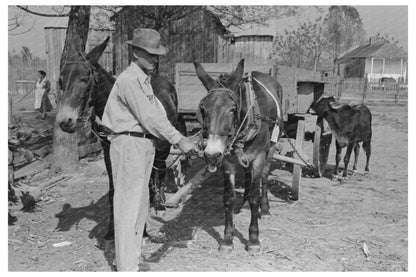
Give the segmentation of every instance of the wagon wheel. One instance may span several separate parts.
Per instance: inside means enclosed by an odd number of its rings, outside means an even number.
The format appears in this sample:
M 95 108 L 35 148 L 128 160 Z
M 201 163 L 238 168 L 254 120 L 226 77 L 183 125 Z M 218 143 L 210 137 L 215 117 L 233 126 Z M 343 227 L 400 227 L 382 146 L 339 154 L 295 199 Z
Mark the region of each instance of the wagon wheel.
M 315 167 L 315 176 L 322 177 L 324 173 L 327 166 L 328 155 L 329 153 L 330 147 L 332 140 L 332 135 L 325 126 L 323 118 L 318 116 L 316 121 L 314 138 L 313 155 L 313 163 Z

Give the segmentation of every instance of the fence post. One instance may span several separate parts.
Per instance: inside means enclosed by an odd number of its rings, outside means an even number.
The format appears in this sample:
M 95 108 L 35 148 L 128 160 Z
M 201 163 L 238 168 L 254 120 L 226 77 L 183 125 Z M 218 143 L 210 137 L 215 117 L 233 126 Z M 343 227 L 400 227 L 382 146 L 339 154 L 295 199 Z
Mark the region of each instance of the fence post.
M 365 74 L 364 79 L 363 95 L 362 104 L 365 104 L 366 97 L 367 93 L 368 85 L 368 74 Z
M 398 104 L 398 96 L 400 92 L 400 83 L 398 82 L 396 83 L 395 84 L 396 88 L 395 99 L 395 104 Z

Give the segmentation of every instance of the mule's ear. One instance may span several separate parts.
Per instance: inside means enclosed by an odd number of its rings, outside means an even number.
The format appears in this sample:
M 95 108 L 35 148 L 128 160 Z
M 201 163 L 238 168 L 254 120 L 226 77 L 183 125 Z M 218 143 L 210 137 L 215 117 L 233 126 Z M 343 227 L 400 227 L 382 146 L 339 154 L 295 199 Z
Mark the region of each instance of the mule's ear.
M 205 70 L 198 62 L 194 62 L 194 66 L 196 70 L 197 75 L 200 80 L 205 88 L 209 91 L 210 90 L 216 85 L 216 81 L 207 74 Z
M 231 87 L 235 86 L 239 83 L 243 76 L 244 72 L 244 64 L 245 60 L 243 59 L 241 59 L 233 73 L 231 74 L 228 82 Z
M 110 36 L 108 36 L 104 42 L 103 42 L 99 45 L 95 47 L 87 54 L 86 59 L 93 64 L 97 63 L 102 54 L 107 46 L 108 42 L 109 42 Z

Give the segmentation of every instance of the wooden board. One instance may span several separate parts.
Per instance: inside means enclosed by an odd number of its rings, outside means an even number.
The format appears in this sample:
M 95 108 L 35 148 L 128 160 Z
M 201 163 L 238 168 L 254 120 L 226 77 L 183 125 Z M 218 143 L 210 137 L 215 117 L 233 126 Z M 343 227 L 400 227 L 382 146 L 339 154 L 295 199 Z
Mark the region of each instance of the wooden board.
M 299 198 L 299 193 L 302 175 L 302 168 L 299 164 L 294 164 L 293 173 L 292 190 L 293 188 L 293 200 L 298 200 Z M 305 121 L 302 117 L 298 122 L 297 130 L 296 143 L 296 151 L 300 154 L 298 155 L 302 155 L 302 151 L 304 138 L 305 122 Z
M 193 63 L 177 63 L 175 71 L 175 87 L 178 94 L 178 112 L 183 113 L 196 112 L 200 101 L 207 93 L 206 89 L 198 78 Z M 202 66 L 211 77 L 216 79 L 222 74 L 226 74 L 233 71 L 237 64 L 227 63 L 201 63 Z M 272 66 L 268 64 L 245 64 L 245 72 L 256 71 L 262 72 L 268 74 L 272 74 Z

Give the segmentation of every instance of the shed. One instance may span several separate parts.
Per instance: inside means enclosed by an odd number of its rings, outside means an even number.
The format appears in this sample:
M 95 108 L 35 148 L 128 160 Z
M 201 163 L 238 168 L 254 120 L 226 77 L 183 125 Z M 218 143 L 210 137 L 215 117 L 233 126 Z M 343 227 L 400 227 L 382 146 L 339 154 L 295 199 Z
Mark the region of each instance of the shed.
M 408 64 L 407 53 L 397 46 L 383 41 L 379 41 L 375 38 L 371 38 L 367 44 L 359 46 L 343 56 L 336 61 L 341 70 L 338 73 L 345 78 L 363 78 L 367 75 L 368 81 L 377 81 L 383 77 L 393 77 L 396 81 L 400 80 L 407 81 L 407 68 Z
M 56 90 L 58 87 L 58 82 L 60 70 L 60 61 L 65 41 L 67 27 L 44 27 L 45 31 L 47 62 L 47 77 L 51 83 L 52 90 Z M 106 37 L 112 34 L 113 30 L 106 30 L 90 29 L 88 36 L 87 44 L 85 49 L 87 53 L 91 49 L 99 44 L 104 41 Z M 108 45 L 100 59 L 100 64 L 105 68 L 110 70 L 113 68 L 112 47 L 111 40 Z

